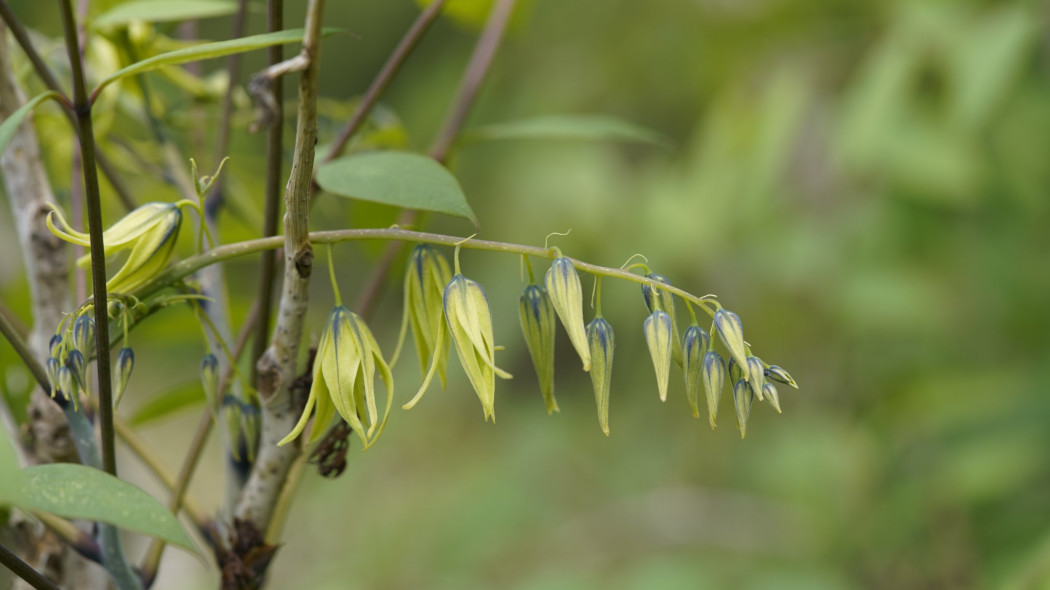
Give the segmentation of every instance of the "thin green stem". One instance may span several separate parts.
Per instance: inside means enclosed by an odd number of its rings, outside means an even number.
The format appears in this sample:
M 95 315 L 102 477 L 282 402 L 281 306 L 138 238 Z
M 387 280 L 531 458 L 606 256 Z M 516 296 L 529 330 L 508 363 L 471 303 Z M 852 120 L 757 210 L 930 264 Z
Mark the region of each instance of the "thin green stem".
M 310 232 L 309 239 L 312 243 L 331 244 L 362 240 L 389 240 L 413 243 L 423 243 L 453 247 L 459 245 L 467 249 L 533 256 L 551 260 L 557 257 L 553 249 L 511 243 L 474 239 L 393 228 L 376 229 L 354 229 Z M 234 243 L 221 246 L 202 254 L 185 259 L 171 266 L 135 293 L 137 297 L 144 298 L 188 276 L 202 267 L 255 253 L 276 249 L 284 244 L 282 237 L 271 237 Z M 711 316 L 721 307 L 718 301 L 694 295 L 677 287 L 620 269 L 593 264 L 568 257 L 578 270 L 595 275 L 625 280 L 669 292 L 698 306 Z
M 60 590 L 60 588 L 22 560 L 4 546 L 0 544 L 0 563 L 21 579 L 37 590 Z
M 601 294 L 602 280 L 602 276 L 596 276 L 595 281 L 595 317 L 602 317 Z
M 336 276 L 334 266 L 334 259 L 332 251 L 332 244 L 326 244 L 328 268 L 330 281 L 334 292 L 335 304 L 338 306 L 342 306 L 342 301 Z

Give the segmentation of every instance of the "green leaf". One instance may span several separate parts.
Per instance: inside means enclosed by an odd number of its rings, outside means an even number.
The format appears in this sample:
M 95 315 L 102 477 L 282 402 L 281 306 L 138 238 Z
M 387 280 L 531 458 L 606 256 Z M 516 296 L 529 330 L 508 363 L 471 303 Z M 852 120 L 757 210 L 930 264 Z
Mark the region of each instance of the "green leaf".
M 34 466 L 23 470 L 23 498 L 18 507 L 52 513 L 66 518 L 105 522 L 123 529 L 144 533 L 196 552 L 194 545 L 174 515 L 156 499 L 139 488 L 102 471 L 81 465 L 66 463 Z
M 32 109 L 45 100 L 49 98 L 55 98 L 59 96 L 59 92 L 49 91 L 32 98 L 21 107 L 14 112 L 5 120 L 0 125 L 0 153 L 1 155 L 13 137 L 21 122 L 25 119 Z
M 466 131 L 460 140 L 461 144 L 477 143 L 482 141 L 536 139 L 608 141 L 647 143 L 669 150 L 673 148 L 669 138 L 657 132 L 614 117 L 599 115 L 548 115 L 490 125 Z
M 325 191 L 341 196 L 391 205 L 404 208 L 432 211 L 465 218 L 478 225 L 478 221 L 455 177 L 443 166 L 429 157 L 407 152 L 384 151 L 355 154 L 337 159 L 318 167 L 317 182 Z
M 205 399 L 200 381 L 196 380 L 177 387 L 158 396 L 152 398 L 138 407 L 128 421 L 131 426 L 138 426 L 169 415 L 183 409 L 203 403 Z
M 98 28 L 125 25 L 133 21 L 162 22 L 193 20 L 227 15 L 236 12 L 237 8 L 234 2 L 226 0 L 132 0 L 118 5 L 95 18 L 91 23 L 94 28 Z
M 19 468 L 18 458 L 8 436 L 0 433 L 0 506 L 8 504 L 13 505 L 22 505 L 24 498 L 24 487 L 22 483 L 22 472 Z
M 167 66 L 221 57 L 268 47 L 300 41 L 303 36 L 303 29 L 288 30 L 262 34 L 224 41 L 206 43 L 161 54 L 136 62 L 118 71 L 101 82 L 93 93 L 96 94 L 110 84 L 126 77 L 143 73 Z M 325 28 L 322 32 L 323 37 L 342 31 L 341 29 Z

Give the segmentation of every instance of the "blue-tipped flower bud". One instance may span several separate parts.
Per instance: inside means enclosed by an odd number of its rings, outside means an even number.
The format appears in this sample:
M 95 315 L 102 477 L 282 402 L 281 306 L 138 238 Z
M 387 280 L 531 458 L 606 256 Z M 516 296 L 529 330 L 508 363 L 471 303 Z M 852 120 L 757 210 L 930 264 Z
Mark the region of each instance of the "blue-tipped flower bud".
M 88 382 L 87 377 L 87 363 L 85 358 L 81 351 L 74 349 L 67 354 L 66 360 L 66 364 L 72 372 L 73 376 L 80 388 L 86 391 Z
M 559 256 L 553 262 L 545 277 L 545 284 L 555 310 L 569 336 L 570 340 L 580 357 L 582 362 L 584 371 L 589 371 L 591 362 L 582 309 L 583 304 L 582 289 L 579 276 L 571 260 L 567 257 Z
M 528 285 L 520 298 L 520 321 L 522 330 L 538 379 L 541 391 L 549 414 L 559 410 L 554 394 L 555 312 L 547 291 L 538 285 Z
M 74 323 L 73 330 L 73 338 L 74 348 L 82 353 L 85 357 L 89 357 L 92 353 L 95 342 L 95 324 L 93 319 L 87 315 L 80 315 Z
M 736 414 L 738 429 L 740 430 L 742 439 L 746 437 L 747 424 L 753 402 L 754 397 L 752 389 L 748 383 L 741 379 L 735 382 L 733 393 L 733 397 Z
M 410 325 L 422 372 L 425 376 L 432 358 L 437 353 L 436 369 L 443 387 L 445 386 L 448 360 L 448 350 L 446 342 L 438 346 L 440 333 L 444 325 L 443 306 L 443 293 L 452 276 L 448 260 L 432 246 L 421 244 L 413 248 L 406 271 L 404 308 L 405 324 L 402 329 L 401 339 Z M 401 343 L 400 340 L 392 364 L 399 358 Z
M 240 431 L 240 441 L 247 452 L 247 458 L 249 462 L 255 462 L 255 452 L 258 446 L 261 420 L 260 411 L 258 407 L 250 403 L 242 402 L 240 405 L 239 421 Z
M 709 351 L 704 355 L 702 373 L 704 386 L 706 393 L 710 424 L 712 429 L 716 428 L 716 420 L 721 394 L 726 378 L 726 366 L 724 361 L 718 353 L 713 351 Z
M 752 356 L 747 358 L 747 371 L 748 381 L 759 400 L 763 401 L 763 395 L 762 386 L 765 381 L 764 375 L 765 367 L 761 360 L 756 357 Z
M 597 405 L 600 426 L 605 435 L 609 436 L 609 401 L 611 384 L 612 366 L 614 356 L 615 340 L 612 327 L 605 319 L 599 316 L 593 319 L 586 327 L 589 350 L 592 364 L 590 373 Z
M 213 407 L 218 390 L 219 376 L 219 363 L 217 357 L 211 353 L 207 353 L 202 359 L 200 366 L 200 374 L 205 395 L 210 407 Z
M 647 284 L 642 284 L 643 298 L 650 314 L 658 309 L 665 311 L 670 317 L 673 335 L 672 346 L 673 359 L 681 366 L 683 362 L 681 346 L 675 306 L 675 297 L 671 292 L 661 289 L 655 289 Z M 645 277 L 670 286 L 670 281 L 663 275 L 652 273 Z
M 787 371 L 778 365 L 771 365 L 765 369 L 765 375 L 767 379 L 788 385 L 795 389 L 799 389 L 795 381 Z
M 655 371 L 661 401 L 666 401 L 667 391 L 672 354 L 672 344 L 673 338 L 671 322 L 669 314 L 661 310 L 656 310 L 643 323 L 643 332 L 652 360 Z
M 56 393 L 60 390 L 59 375 L 58 377 L 59 369 L 62 365 L 58 359 L 54 357 L 47 358 L 45 365 L 46 373 L 50 388 L 49 394 L 51 398 L 55 399 Z
M 710 344 L 710 336 L 701 328 L 695 324 L 686 329 L 682 346 L 683 367 L 685 378 L 685 384 L 687 399 L 694 417 L 699 418 L 700 414 L 698 399 L 703 380 L 703 362 Z
M 134 367 L 135 360 L 133 350 L 127 347 L 122 347 L 118 353 L 116 361 L 116 375 L 117 377 L 114 401 L 114 405 L 118 404 L 126 390 L 130 377 Z
M 67 401 L 71 401 L 75 402 L 78 393 L 73 373 L 67 366 L 60 366 L 57 371 L 59 389 Z
M 49 354 L 51 358 L 57 359 L 61 357 L 61 347 L 63 340 L 62 336 L 59 334 L 55 334 L 50 338 L 49 343 Z
M 763 385 L 763 389 L 764 399 L 776 410 L 778 414 L 782 413 L 781 407 L 780 405 L 778 392 L 775 386 L 769 382 L 765 382 Z
M 746 348 L 743 336 L 742 324 L 738 315 L 725 309 L 719 309 L 715 314 L 713 319 L 717 334 L 730 352 L 733 359 L 742 367 L 746 366 L 747 362 Z M 746 372 L 743 379 L 747 380 Z

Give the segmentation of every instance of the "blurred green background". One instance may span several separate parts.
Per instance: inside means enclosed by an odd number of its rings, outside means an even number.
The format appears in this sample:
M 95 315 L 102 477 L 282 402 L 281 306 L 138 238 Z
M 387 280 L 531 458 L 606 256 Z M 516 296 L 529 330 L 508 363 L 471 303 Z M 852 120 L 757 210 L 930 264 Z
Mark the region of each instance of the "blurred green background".
M 758 355 L 790 369 L 802 390 L 781 389 L 783 416 L 757 403 L 745 441 L 739 439 L 727 395 L 716 431 L 691 416 L 677 375 L 667 403 L 660 403 L 640 328 L 645 312 L 637 286 L 605 281 L 604 312 L 618 334 L 609 439 L 598 428 L 590 382 L 563 338 L 555 388 L 562 413 L 547 417 L 518 327 L 519 261 L 511 256 L 464 252 L 463 272 L 485 285 L 493 306 L 500 364 L 516 377 L 497 386 L 498 424 L 488 424 L 461 370 L 454 368 L 447 392 L 434 388 L 412 412 L 395 409 L 381 442 L 364 455 L 354 443 L 346 475 L 334 482 L 306 474 L 270 579 L 274 588 L 508 588 L 525 590 L 678 588 L 829 589 L 1050 588 L 1050 337 L 1050 201 L 1050 62 L 1046 2 L 774 0 L 535 0 L 523 2 L 467 127 L 547 114 L 594 113 L 618 116 L 668 136 L 673 152 L 639 144 L 534 140 L 465 146 L 450 162 L 481 221 L 480 237 L 539 245 L 550 232 L 573 231 L 552 241 L 570 255 L 613 267 L 642 252 L 654 269 L 692 293 L 714 293 L 739 316 Z M 326 23 L 358 32 L 324 41 L 321 143 L 332 141 L 349 110 L 419 10 L 410 0 L 329 2 Z M 476 26 L 443 20 L 428 35 L 382 101 L 391 141 L 424 151 L 443 117 L 476 37 Z M 124 415 L 191 379 L 203 347 L 189 311 L 175 310 L 150 320 L 132 337 L 139 363 Z M 238 109 L 228 178 L 236 205 L 223 226 L 224 242 L 253 236 L 261 214 L 262 140 L 245 132 L 250 106 Z M 153 74 L 166 115 L 187 155 L 213 163 L 214 103 L 188 100 L 168 79 Z M 394 211 L 322 195 L 315 209 L 316 228 L 391 224 Z M 170 464 L 177 465 L 201 405 L 142 427 Z M 158 588 L 214 587 L 216 577 L 189 556 L 171 550 Z M 383 247 L 354 244 L 336 248 L 344 296 L 354 292 Z M 215 440 L 191 491 L 210 507 L 221 504 L 222 459 Z M 400 320 L 400 291 L 394 280 L 372 324 L 384 349 L 392 350 Z M 229 265 L 235 321 L 241 320 L 255 294 L 254 259 Z M 24 314 L 28 308 L 19 263 L 12 257 L 0 262 L 3 301 Z M 68 131 L 55 131 L 49 162 L 59 191 L 69 191 Z M 55 37 L 60 26 L 51 10 L 24 0 L 11 3 L 32 28 Z M 9 348 L 0 344 L 7 395 L 17 398 L 28 385 Z M 398 400 L 406 401 L 420 381 L 413 353 L 397 367 Z M 332 298 L 326 279 L 317 277 L 310 331 L 315 339 Z M 175 194 L 142 170 L 128 173 L 143 201 Z M 112 132 L 148 142 L 141 120 L 118 115 Z M 466 221 L 431 218 L 428 227 L 461 236 L 475 231 Z M 225 38 L 231 23 L 228 16 L 200 23 L 202 38 Z M 37 125 L 61 130 L 65 122 L 44 112 Z M 286 7 L 290 23 L 301 22 L 304 1 Z M 264 27 L 261 9 L 252 13 L 251 31 Z M 264 57 L 252 54 L 245 68 L 257 70 Z M 147 474 L 135 480 L 160 493 Z M 0 212 L 7 244 L 10 216 Z

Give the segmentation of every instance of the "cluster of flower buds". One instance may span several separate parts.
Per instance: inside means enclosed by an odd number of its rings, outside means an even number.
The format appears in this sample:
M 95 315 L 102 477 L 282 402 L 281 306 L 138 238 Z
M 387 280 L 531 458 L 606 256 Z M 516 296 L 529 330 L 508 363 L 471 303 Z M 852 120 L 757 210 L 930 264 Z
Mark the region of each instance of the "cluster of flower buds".
M 50 340 L 49 355 L 45 367 L 50 387 L 50 396 L 55 399 L 60 393 L 63 399 L 76 405 L 79 392 L 88 390 L 88 363 L 94 358 L 96 331 L 95 323 L 91 315 L 93 311 L 93 305 L 86 305 L 60 324 L 58 331 Z M 134 353 L 129 347 L 120 348 L 116 358 L 116 364 L 114 388 L 114 404 L 118 403 L 126 390 L 134 365 Z

